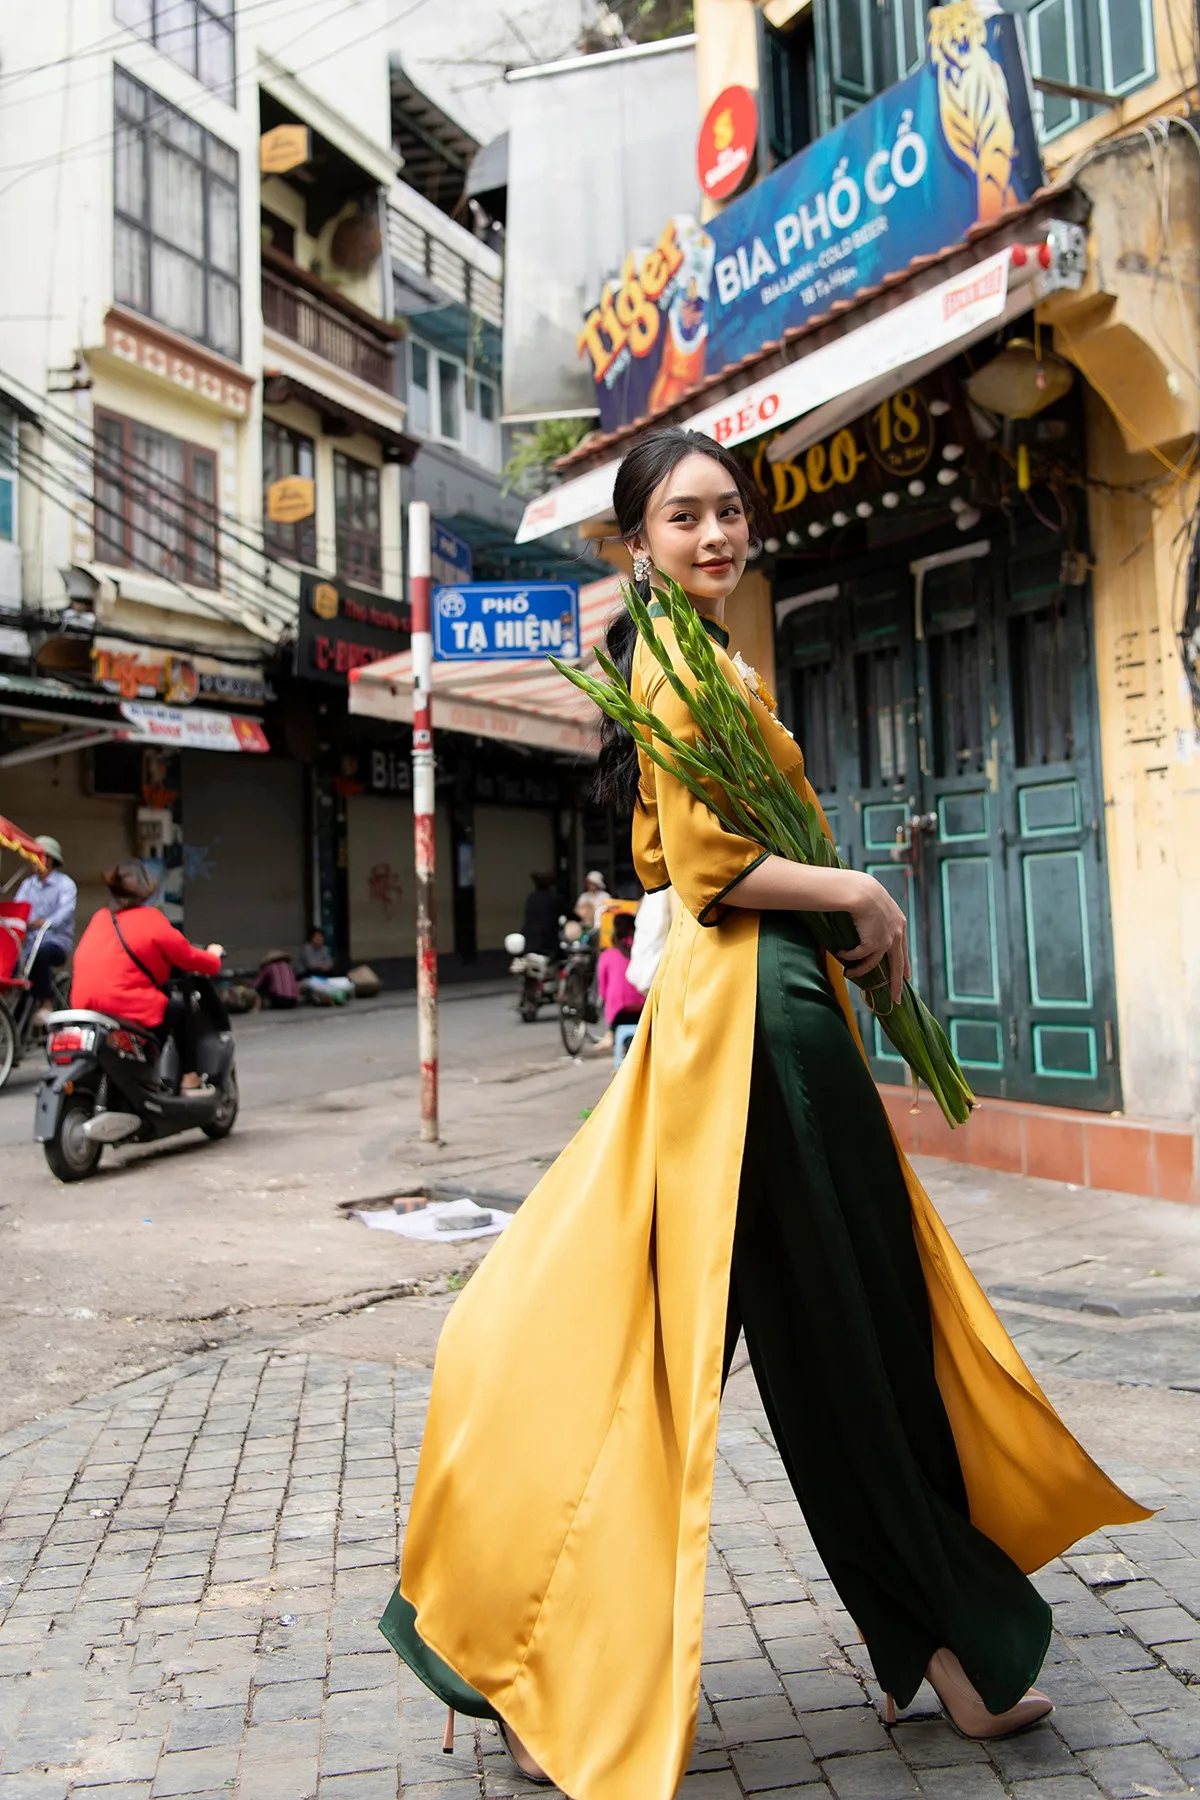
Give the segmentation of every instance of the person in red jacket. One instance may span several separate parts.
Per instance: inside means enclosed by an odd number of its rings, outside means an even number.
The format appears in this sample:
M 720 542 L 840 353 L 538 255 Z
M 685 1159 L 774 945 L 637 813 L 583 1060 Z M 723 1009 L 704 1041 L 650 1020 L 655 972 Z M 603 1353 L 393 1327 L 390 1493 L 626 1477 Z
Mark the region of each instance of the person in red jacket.
M 70 1003 L 72 1008 L 99 1011 L 152 1029 L 162 1045 L 169 1034 L 175 1036 L 184 1073 L 180 1089 L 197 1088 L 200 1079 L 191 1066 L 195 1058 L 191 1014 L 187 1007 L 170 1008 L 166 984 L 173 969 L 212 976 L 220 972 L 223 946 L 212 944 L 205 950 L 191 944 L 150 901 L 157 885 L 142 861 L 124 861 L 102 876 L 111 896 L 110 909 L 95 913 L 80 939 L 74 957 Z

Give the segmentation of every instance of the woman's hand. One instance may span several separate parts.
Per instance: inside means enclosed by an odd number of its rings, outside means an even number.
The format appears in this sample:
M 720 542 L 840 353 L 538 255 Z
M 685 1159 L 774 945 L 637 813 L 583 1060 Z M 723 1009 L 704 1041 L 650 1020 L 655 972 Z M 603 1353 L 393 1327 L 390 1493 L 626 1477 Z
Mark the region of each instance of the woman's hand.
M 886 955 L 889 959 L 890 991 L 893 1004 L 901 1001 L 904 979 L 912 976 L 907 941 L 907 921 L 903 910 L 877 879 L 864 873 L 846 871 L 853 881 L 849 902 L 845 906 L 857 929 L 859 941 L 853 949 L 837 953 L 847 976 L 859 981 L 880 964 Z
M 224 955 L 224 946 L 217 943 L 210 943 L 207 947 L 207 953 L 215 956 L 222 959 Z

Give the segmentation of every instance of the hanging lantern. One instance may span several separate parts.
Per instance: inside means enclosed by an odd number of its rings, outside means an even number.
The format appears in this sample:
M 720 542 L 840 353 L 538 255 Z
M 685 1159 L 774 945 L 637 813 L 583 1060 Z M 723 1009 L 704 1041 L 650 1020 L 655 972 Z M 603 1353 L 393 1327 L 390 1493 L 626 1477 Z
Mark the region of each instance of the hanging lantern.
M 985 410 L 1015 421 L 1026 421 L 1061 398 L 1071 389 L 1075 371 L 1055 353 L 1042 353 L 1039 333 L 1035 328 L 1035 340 L 1013 337 L 992 360 L 969 377 L 965 384 L 970 399 Z M 1018 445 L 1017 460 L 1018 487 L 1024 493 L 1031 485 L 1027 442 L 1022 439 Z

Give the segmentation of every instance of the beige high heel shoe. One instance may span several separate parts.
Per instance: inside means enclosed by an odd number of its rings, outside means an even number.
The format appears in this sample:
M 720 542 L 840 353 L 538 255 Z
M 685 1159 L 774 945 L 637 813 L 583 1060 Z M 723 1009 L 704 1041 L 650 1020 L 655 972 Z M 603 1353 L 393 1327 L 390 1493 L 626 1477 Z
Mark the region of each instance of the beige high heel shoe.
M 966 1675 L 958 1658 L 950 1650 L 942 1648 L 934 1654 L 926 1672 L 926 1678 L 934 1689 L 953 1727 L 965 1738 L 979 1740 L 1010 1736 L 1028 1729 L 1053 1711 L 1053 1701 L 1033 1688 L 1013 1707 L 1000 1714 L 991 1713 Z M 896 1724 L 897 1716 L 893 1698 L 889 1693 L 885 1698 L 885 1724 Z
M 497 1724 L 501 1739 L 510 1758 L 521 1775 L 532 1783 L 552 1788 L 555 1784 L 531 1755 L 517 1735 L 499 1718 Z M 442 1745 L 443 1753 L 452 1754 L 454 1749 L 455 1713 L 453 1708 L 448 1708 L 447 1721 Z

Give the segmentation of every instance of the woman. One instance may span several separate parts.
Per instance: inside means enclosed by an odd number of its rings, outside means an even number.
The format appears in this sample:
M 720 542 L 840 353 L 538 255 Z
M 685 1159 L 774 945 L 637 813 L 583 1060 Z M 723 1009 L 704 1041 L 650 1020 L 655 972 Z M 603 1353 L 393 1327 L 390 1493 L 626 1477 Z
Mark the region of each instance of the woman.
M 212 976 L 220 972 L 223 947 L 212 943 L 206 950 L 192 945 L 150 902 L 157 885 L 142 861 L 124 861 L 102 876 L 110 895 L 110 910 L 95 913 L 84 932 L 75 953 L 70 1003 L 73 1008 L 101 1011 L 151 1029 L 162 1047 L 169 1035 L 175 1035 L 182 1070 L 181 1092 L 198 1088 L 201 1079 L 194 1069 L 195 1049 L 191 1012 L 186 1006 L 168 1008 L 167 981 L 173 969 Z
M 398 1589 L 382 1626 L 401 1654 L 450 1705 L 496 1719 L 526 1772 L 544 1772 L 576 1800 L 670 1800 L 688 1764 L 697 1708 L 705 1563 L 719 1395 L 740 1326 L 781 1457 L 823 1561 L 863 1636 L 884 1689 L 905 1706 L 927 1673 L 955 1724 L 971 1737 L 999 1736 L 1046 1715 L 1050 1701 L 1028 1691 L 1046 1652 L 1052 1617 L 1025 1574 L 1101 1524 L 1147 1517 L 1085 1455 L 1037 1388 L 896 1147 L 856 1036 L 842 968 L 821 954 L 803 919 L 810 910 L 848 911 L 860 938 L 844 969 L 860 976 L 889 955 L 894 990 L 907 966 L 904 916 L 881 885 L 863 873 L 798 866 L 722 829 L 710 811 L 610 723 L 603 727 L 601 797 L 633 803 L 634 863 L 649 892 L 671 883 L 681 903 L 639 1033 L 617 1079 L 463 1293 L 443 1331 Z M 810 799 L 800 750 L 726 656 L 725 610 L 751 549 L 752 491 L 739 465 L 707 437 L 672 429 L 642 439 L 620 466 L 613 503 L 640 584 L 656 569 L 680 583 L 704 619 L 726 677 L 744 689 L 778 768 Z M 690 711 L 619 614 L 608 647 L 640 698 L 681 738 L 696 739 Z M 691 681 L 665 620 L 659 632 L 684 683 Z
M 614 1047 L 616 1030 L 623 1026 L 637 1026 L 646 998 L 629 980 L 630 962 L 636 927 L 635 914 L 624 912 L 617 914 L 613 922 L 611 946 L 600 953 L 597 965 L 596 984 L 607 1027 L 606 1037 L 595 1046 L 596 1050 Z M 614 1048 L 614 1066 L 619 1068 L 628 1047 L 621 1042 Z

